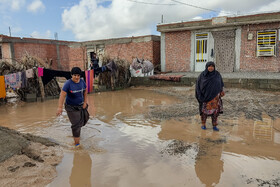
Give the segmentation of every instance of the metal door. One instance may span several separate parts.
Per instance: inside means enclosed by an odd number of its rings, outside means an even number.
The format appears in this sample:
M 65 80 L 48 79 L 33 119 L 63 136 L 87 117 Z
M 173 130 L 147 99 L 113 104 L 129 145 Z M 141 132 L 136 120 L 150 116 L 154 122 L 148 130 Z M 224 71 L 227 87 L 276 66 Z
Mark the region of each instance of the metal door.
M 204 71 L 206 63 L 208 62 L 208 58 L 209 38 L 209 33 L 196 33 L 195 36 L 195 71 Z

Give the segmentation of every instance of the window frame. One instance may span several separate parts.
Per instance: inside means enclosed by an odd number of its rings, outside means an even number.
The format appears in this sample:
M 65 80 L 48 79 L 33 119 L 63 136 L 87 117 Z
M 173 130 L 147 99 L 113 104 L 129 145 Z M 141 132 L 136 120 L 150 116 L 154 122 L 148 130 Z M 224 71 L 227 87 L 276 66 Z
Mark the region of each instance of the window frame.
M 257 42 L 257 57 L 263 57 L 276 56 L 276 48 L 277 34 L 277 30 L 272 29 L 270 30 L 265 30 L 257 31 L 257 38 L 256 36 Z
M 195 62 L 198 63 L 203 62 L 207 62 L 208 60 L 208 47 L 209 37 L 209 33 L 207 32 L 203 32 L 199 33 L 196 33 L 195 36 L 195 53 L 196 57 Z

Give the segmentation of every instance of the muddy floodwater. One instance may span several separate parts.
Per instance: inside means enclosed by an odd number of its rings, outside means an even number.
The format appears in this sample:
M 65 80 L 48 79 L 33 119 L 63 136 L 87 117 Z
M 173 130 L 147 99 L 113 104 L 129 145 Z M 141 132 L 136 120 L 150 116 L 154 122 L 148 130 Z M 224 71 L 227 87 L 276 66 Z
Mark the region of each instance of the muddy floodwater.
M 263 105 L 257 102 L 256 106 L 262 107 L 262 110 L 254 109 L 252 115 L 248 115 L 245 108 L 234 113 L 230 112 L 237 101 L 242 100 L 242 95 L 237 95 L 235 99 L 224 97 L 224 106 L 225 114 L 219 117 L 219 132 L 213 132 L 208 118 L 207 123 L 207 130 L 201 130 L 199 117 L 196 102 L 182 106 L 182 98 L 159 92 L 160 88 L 131 88 L 126 90 L 89 94 L 88 98 L 90 117 L 88 124 L 82 128 L 81 141 L 81 147 L 74 148 L 70 125 L 65 110 L 60 118 L 55 116 L 58 100 L 50 100 L 43 102 L 9 105 L 0 108 L 0 125 L 22 132 L 49 138 L 58 143 L 62 147 L 64 154 L 62 161 L 57 167 L 57 177 L 47 186 L 52 187 L 62 186 L 127 187 L 157 187 L 188 186 L 192 187 L 209 186 L 225 187 L 256 186 L 280 186 L 280 121 L 275 110 L 270 109 L 269 113 L 263 112 L 265 104 L 279 106 L 279 96 L 275 93 L 266 93 L 262 96 L 258 95 L 254 97 L 246 92 L 246 97 L 272 98 L 272 101 L 266 100 Z M 187 116 L 181 115 L 184 108 L 189 108 Z M 249 99 L 244 98 L 243 103 L 250 104 Z M 176 88 L 173 93 L 186 88 Z M 232 93 L 241 93 L 233 89 Z M 189 92 L 188 88 L 182 92 Z M 231 104 L 232 108 L 228 108 Z

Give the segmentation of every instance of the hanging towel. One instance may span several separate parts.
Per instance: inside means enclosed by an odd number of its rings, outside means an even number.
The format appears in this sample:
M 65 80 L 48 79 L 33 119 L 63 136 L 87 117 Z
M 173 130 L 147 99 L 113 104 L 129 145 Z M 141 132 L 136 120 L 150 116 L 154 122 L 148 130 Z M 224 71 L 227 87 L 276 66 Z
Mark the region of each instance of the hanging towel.
M 6 96 L 5 81 L 5 77 L 4 76 L 0 76 L 0 98 L 5 98 Z
M 23 88 L 27 87 L 27 82 L 26 75 L 26 71 L 22 71 L 24 72 L 21 72 L 21 82 L 22 80 L 21 84 L 21 88 Z
M 5 76 L 5 84 L 7 88 L 8 84 L 11 88 L 21 88 L 22 81 L 21 80 L 21 72 L 17 72 L 19 73 L 14 73 L 6 75 Z
M 42 77 L 43 75 L 43 68 L 39 67 L 38 68 L 38 77 Z
M 71 79 L 71 72 L 69 71 L 61 71 L 48 69 L 44 68 L 43 71 L 44 72 L 43 75 L 42 80 L 44 85 L 45 85 L 53 79 L 53 78 L 58 77 L 64 77 L 68 80 L 69 79 Z
M 93 77 L 94 73 L 94 70 L 86 70 L 85 73 L 86 77 L 86 81 L 87 89 L 88 93 L 90 93 L 94 90 L 93 89 L 94 75 Z
M 30 69 L 26 70 L 26 78 L 33 78 L 34 76 L 33 69 Z
M 116 77 L 117 70 L 118 68 L 116 64 L 112 59 L 106 66 L 106 70 L 107 68 L 111 73 L 112 76 Z

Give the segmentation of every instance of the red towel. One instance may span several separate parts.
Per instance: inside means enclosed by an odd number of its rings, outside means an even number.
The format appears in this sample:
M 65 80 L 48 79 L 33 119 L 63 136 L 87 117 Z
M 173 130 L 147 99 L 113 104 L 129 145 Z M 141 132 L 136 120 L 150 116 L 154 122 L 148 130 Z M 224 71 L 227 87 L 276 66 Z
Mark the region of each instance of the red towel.
M 39 67 L 38 68 L 38 75 L 39 77 L 43 76 L 43 68 Z

